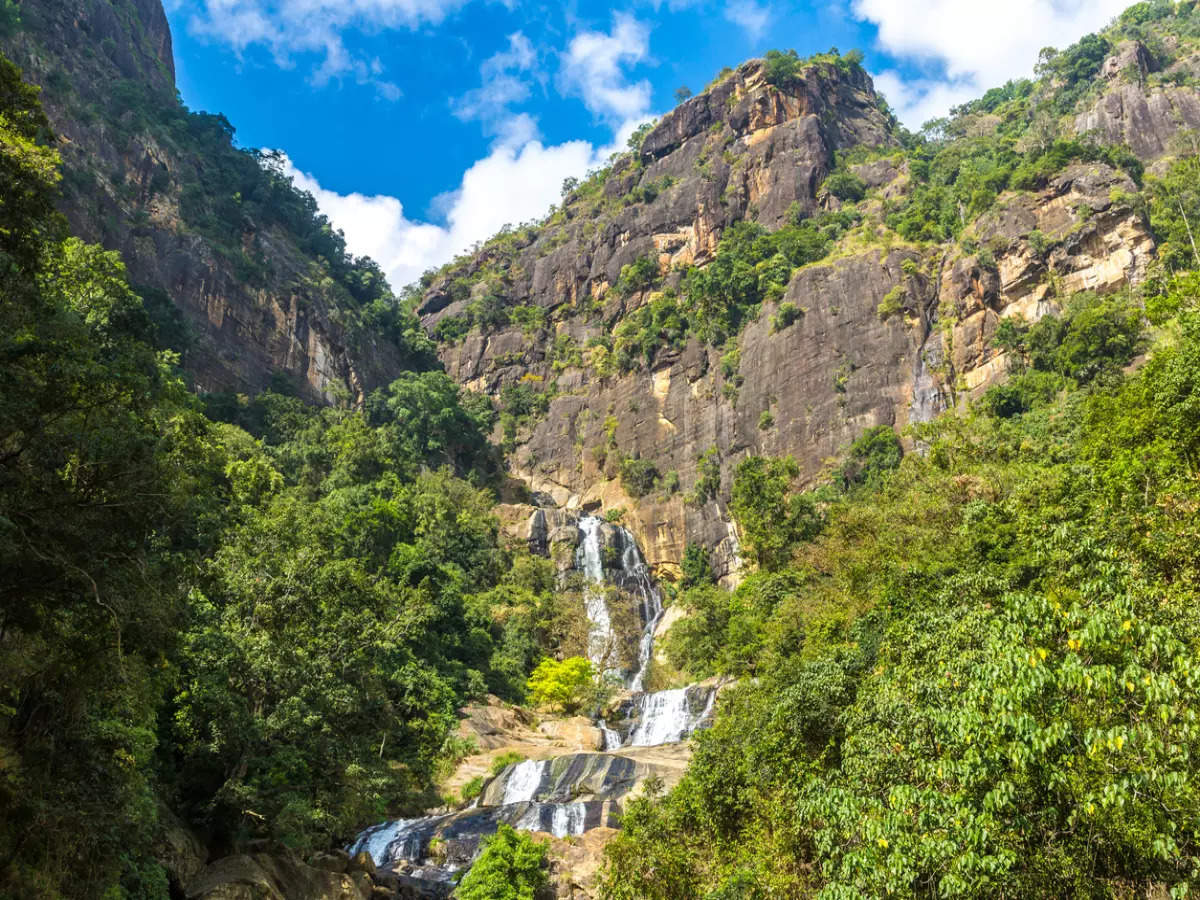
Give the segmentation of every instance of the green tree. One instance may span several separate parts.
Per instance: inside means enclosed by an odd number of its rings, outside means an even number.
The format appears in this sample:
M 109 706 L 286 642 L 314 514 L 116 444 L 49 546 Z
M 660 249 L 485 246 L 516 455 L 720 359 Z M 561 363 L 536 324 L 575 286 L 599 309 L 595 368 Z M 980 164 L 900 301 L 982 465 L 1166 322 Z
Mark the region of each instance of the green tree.
M 529 677 L 527 685 L 529 700 L 533 705 L 555 707 L 566 713 L 573 713 L 583 705 L 594 691 L 595 675 L 591 662 L 586 657 L 570 657 L 560 661 L 548 658 L 541 661 Z
M 799 467 L 793 458 L 769 459 L 761 457 L 749 457 L 740 463 L 735 471 L 730 505 L 752 559 L 762 568 L 772 570 L 786 565 L 796 544 L 815 536 L 821 528 L 821 518 L 811 498 L 792 489 L 791 485 L 799 474 Z
M 545 844 L 534 841 L 528 834 L 520 833 L 506 825 L 500 825 L 496 834 L 485 840 L 481 854 L 457 888 L 455 895 L 463 900 L 535 900 L 548 883 L 546 868 L 547 850 Z

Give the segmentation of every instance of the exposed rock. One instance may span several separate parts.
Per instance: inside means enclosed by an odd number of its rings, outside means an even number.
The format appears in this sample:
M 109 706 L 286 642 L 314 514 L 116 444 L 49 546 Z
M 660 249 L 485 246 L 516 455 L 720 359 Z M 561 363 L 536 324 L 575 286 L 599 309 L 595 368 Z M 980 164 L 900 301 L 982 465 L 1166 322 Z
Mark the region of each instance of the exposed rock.
M 136 0 L 118 5 L 105 0 L 56 0 L 50 3 L 25 3 L 22 8 L 23 26 L 0 46 L 42 90 L 42 102 L 58 139 L 66 173 L 62 206 L 75 235 L 121 252 L 132 284 L 140 290 L 162 291 L 179 310 L 193 337 L 181 361 L 196 388 L 206 391 L 230 390 L 254 394 L 271 386 L 280 374 L 307 399 L 328 404 L 342 395 L 361 400 L 365 392 L 392 379 L 406 362 L 395 345 L 383 335 L 347 330 L 342 307 L 354 304 L 342 288 L 332 285 L 322 265 L 283 227 L 263 227 L 245 217 L 220 222 L 261 263 L 252 275 L 187 219 L 182 188 L 218 163 L 204 153 L 234 155 L 234 150 L 199 150 L 200 143 L 172 139 L 139 118 L 142 109 L 151 121 L 167 110 L 178 115 L 171 36 L 161 0 Z M 97 112 L 113 106 L 115 85 L 140 92 L 115 129 Z
M 1137 188 L 1127 176 L 1102 164 L 1070 165 L 1041 192 L 1006 195 L 972 228 L 980 243 L 991 250 L 996 261 L 995 270 L 983 269 L 976 258 L 955 253 L 943 266 L 941 290 L 942 310 L 953 312 L 953 320 L 942 323 L 947 390 L 954 390 L 954 379 L 974 397 L 994 383 L 1008 371 L 1004 355 L 989 344 L 1000 318 L 1017 315 L 1030 322 L 1059 309 L 1059 299 L 1086 289 L 1105 294 L 1141 281 L 1154 253 L 1154 242 L 1143 216 L 1127 199 Z M 1035 246 L 1034 234 L 1041 235 L 1041 246 Z
M 1138 157 L 1148 162 L 1172 152 L 1172 140 L 1180 131 L 1200 127 L 1200 94 L 1193 88 L 1169 84 L 1148 87 L 1144 78 L 1155 69 L 1154 58 L 1140 42 L 1128 41 L 1121 44 L 1104 62 L 1100 75 L 1110 83 L 1095 104 L 1076 117 L 1074 126 L 1077 133 L 1093 135 L 1104 143 L 1128 145 Z
M 547 720 L 539 724 L 538 730 L 568 748 L 581 751 L 590 751 L 603 749 L 603 738 L 601 732 L 587 717 L 577 716 L 572 718 Z
M 559 900 L 591 900 L 598 896 L 597 877 L 604 861 L 604 848 L 617 834 L 616 830 L 602 827 L 568 840 L 558 839 L 550 835 L 538 835 L 540 839 L 547 840 L 550 846 L 550 875 L 555 897 Z
M 226 857 L 211 864 L 187 885 L 188 900 L 365 900 L 370 894 L 364 894 L 360 884 L 350 875 L 313 868 L 287 856 L 258 853 Z M 370 877 L 366 876 L 366 888 L 370 891 Z
M 339 847 L 331 850 L 315 854 L 308 864 L 314 868 L 337 873 L 346 873 L 351 863 L 350 855 Z
M 354 875 L 360 873 L 365 874 L 369 877 L 373 877 L 376 873 L 376 865 L 370 854 L 364 851 L 356 854 L 350 859 L 346 869 L 347 873 Z
M 190 883 L 206 865 L 208 853 L 204 843 L 168 808 L 162 802 L 158 806 L 158 832 L 154 845 L 154 856 L 166 870 L 171 883 L 178 889 Z

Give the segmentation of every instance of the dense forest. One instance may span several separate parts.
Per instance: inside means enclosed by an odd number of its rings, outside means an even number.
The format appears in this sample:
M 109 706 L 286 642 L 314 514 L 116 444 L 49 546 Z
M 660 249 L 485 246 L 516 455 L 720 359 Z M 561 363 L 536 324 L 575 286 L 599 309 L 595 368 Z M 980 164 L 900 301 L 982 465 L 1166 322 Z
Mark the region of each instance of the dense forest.
M 220 849 L 266 835 L 299 850 L 328 846 L 388 812 L 428 806 L 433 771 L 456 753 L 451 734 L 461 703 L 489 692 L 519 701 L 526 677 L 552 640 L 554 608 L 548 562 L 503 548 L 492 511 L 499 461 L 484 437 L 494 413 L 434 369 L 405 372 L 358 410 L 316 409 L 284 394 L 192 396 L 139 298 L 127 285 L 120 257 L 71 237 L 54 208 L 60 167 L 35 92 L 8 61 L 0 66 L 2 332 L 3 399 L 0 423 L 0 643 L 0 807 L 0 895 L 165 897 L 167 875 L 152 855 L 167 804 Z
M 1200 156 L 1188 146 L 1150 172 L 1130 151 L 1055 132 L 1042 114 L 1072 111 L 1119 40 L 1200 34 L 1193 4 L 1135 5 L 1109 31 L 1043 57 L 1037 81 L 1012 82 L 892 145 L 840 156 L 823 184 L 830 209 L 795 212 L 776 230 L 747 222 L 727 229 L 709 263 L 664 276 L 647 256 L 623 267 L 616 294 L 654 293 L 587 354 L 601 377 L 642 369 L 691 340 L 720 349 L 736 373 L 738 336 L 801 270 L 878 239 L 919 247 L 952 243 L 988 269 L 996 262 L 965 226 L 1008 192 L 1040 188 L 1071 163 L 1101 164 L 1128 174 L 1159 251 L 1144 281 L 1119 293 L 1058 296 L 1061 315 L 1005 318 L 990 340 L 1009 360 L 1003 382 L 928 423 L 870 428 L 809 484 L 792 458 L 749 455 L 737 462 L 727 494 L 748 570 L 733 590 L 718 583 L 705 546 L 688 546 L 672 601 L 685 612 L 665 641 L 676 681 L 727 678 L 712 728 L 699 732 L 682 782 L 629 801 L 605 859 L 599 890 L 609 900 L 800 897 L 1186 897 L 1200 881 L 1200 293 Z M 435 784 L 469 750 L 455 734 L 460 707 L 489 697 L 571 713 L 604 701 L 579 650 L 581 599 L 556 580 L 554 563 L 503 537 L 496 511 L 518 429 L 545 411 L 545 393 L 524 382 L 493 400 L 454 383 L 434 352 L 498 321 L 545 315 L 485 294 L 427 335 L 411 312 L 266 159 L 239 151 L 219 177 L 244 179 L 255 215 L 289 217 L 354 301 L 356 331 L 384 330 L 412 366 L 353 406 L 314 407 L 283 388 L 253 396 L 189 391 L 169 316 L 128 282 L 121 255 L 73 237 L 60 212 L 62 165 L 36 90 L 0 56 L 0 600 L 0 897 L 178 897 L 163 861 L 164 833 L 181 820 L 217 857 L 259 842 L 305 854 L 345 845 L 365 825 L 443 805 Z M 547 886 L 545 847 L 503 825 L 459 885 L 459 897 L 530 898 Z M 883 158 L 908 168 L 905 196 L 871 208 L 854 166 Z M 680 490 L 651 460 L 621 456 L 618 476 L 632 498 Z M 198 228 L 229 245 L 225 216 L 197 189 L 189 200 Z M 771 84 L 798 77 L 796 55 L 776 52 L 766 63 Z M 702 466 L 690 502 L 713 500 L 722 478 Z M 566 189 L 598 204 L 610 168 Z M 804 311 L 781 304 L 771 329 L 787 329 Z M 860 56 L 824 55 L 819 63 L 855 71 Z M 904 314 L 904 296 L 887 295 L 879 319 Z M 425 280 L 461 280 L 462 259 Z M 553 352 L 580 363 L 583 349 L 560 342 Z M 185 135 L 199 127 L 185 117 L 164 127 Z

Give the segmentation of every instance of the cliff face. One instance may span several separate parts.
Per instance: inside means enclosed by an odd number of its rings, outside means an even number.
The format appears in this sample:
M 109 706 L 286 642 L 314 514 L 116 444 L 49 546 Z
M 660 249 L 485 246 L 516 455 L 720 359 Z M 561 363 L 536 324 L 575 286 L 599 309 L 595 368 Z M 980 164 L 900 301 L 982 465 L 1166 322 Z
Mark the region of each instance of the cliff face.
M 1184 133 L 1200 128 L 1200 95 L 1190 83 L 1200 69 L 1200 52 L 1185 50 L 1178 57 L 1163 67 L 1142 41 L 1130 40 L 1121 43 L 1105 61 L 1099 76 L 1102 87 L 1099 97 L 1073 120 L 1076 133 L 1095 135 L 1108 144 L 1127 144 L 1142 160 L 1153 161 L 1179 149 L 1173 145 Z M 1164 53 L 1179 53 L 1178 39 L 1168 36 L 1164 43 Z
M 1059 311 L 1061 301 L 1076 291 L 1110 292 L 1138 282 L 1154 256 L 1154 243 L 1129 176 L 1105 163 L 1072 163 L 1038 189 L 1005 192 L 953 242 L 911 244 L 884 229 L 844 237 L 828 259 L 795 269 L 781 296 L 770 297 L 737 337 L 734 353 L 689 338 L 680 350 L 665 340 L 651 364 L 628 371 L 603 370 L 589 350 L 660 294 L 655 290 L 615 291 L 623 268 L 648 254 L 657 262 L 663 290 L 680 287 L 679 268 L 710 263 L 727 228 L 745 220 L 771 228 L 843 205 L 821 187 L 841 152 L 871 147 L 873 161 L 848 166 L 869 192 L 858 208 L 880 221 L 911 192 L 911 179 L 893 127 L 862 70 L 818 62 L 785 87 L 767 85 L 762 63 L 755 60 L 667 115 L 601 182 L 576 188 L 542 230 L 493 243 L 428 284 L 420 313 L 431 330 L 498 294 L 505 305 L 539 307 L 545 314 L 533 324 L 479 324 L 457 342 L 444 341 L 438 351 L 453 378 L 502 401 L 506 390 L 529 385 L 549 396 L 546 414 L 523 420 L 514 437 L 513 470 L 548 502 L 578 508 L 622 508 L 650 563 L 669 575 L 692 541 L 711 548 L 719 575 L 736 572 L 738 547 L 727 504 L 732 467 L 747 454 L 794 455 L 810 483 L 865 429 L 882 424 L 902 428 L 979 394 L 1006 374 L 1007 360 L 989 341 L 1005 315 L 1033 319 Z M 1181 123 L 1145 129 L 1136 114 L 1105 118 L 1101 136 L 1119 143 L 1139 131 L 1134 150 L 1155 160 Z M 663 478 L 653 491 L 633 497 L 618 475 L 622 459 L 650 460 Z M 1110 81 L 1131 51 L 1123 45 L 1104 69 Z M 1159 104 L 1153 89 L 1134 83 L 1140 103 Z M 1195 91 L 1185 87 L 1172 102 L 1177 109 L 1195 101 Z M 1109 81 L 1096 106 L 1113 103 Z
M 43 101 L 64 159 L 63 208 L 75 234 L 123 253 L 131 283 L 175 323 L 184 367 L 198 389 L 255 393 L 283 378 L 304 396 L 319 403 L 359 396 L 393 376 L 407 361 L 395 342 L 358 325 L 359 305 L 330 274 L 328 264 L 308 246 L 304 233 L 286 223 L 265 220 L 234 199 L 242 187 L 229 176 L 256 164 L 230 144 L 232 129 L 219 117 L 189 116 L 177 100 L 170 30 L 160 0 L 57 0 L 53 3 L 24 2 L 21 7 L 22 27 L 0 46 L 43 91 Z
M 554 359 L 554 341 L 583 347 L 654 297 L 651 291 L 624 298 L 612 289 L 623 267 L 649 254 L 664 273 L 712 258 L 720 236 L 732 223 L 750 220 L 774 229 L 789 216 L 818 209 L 817 188 L 832 169 L 835 151 L 859 145 L 887 145 L 894 139 L 865 74 L 816 65 L 784 91 L 765 84 L 761 64 L 753 61 L 671 112 L 646 137 L 637 158 L 618 163 L 603 185 L 603 199 L 584 212 L 585 201 L 567 197 L 565 221 L 501 263 L 505 302 L 546 308 L 553 323 L 535 342 L 517 324 L 471 334 L 460 344 L 440 348 L 449 374 L 473 389 L 497 395 L 508 385 L 556 382 L 548 414 L 522 437 L 512 463 L 517 474 L 561 505 L 625 509 L 652 566 L 676 563 L 690 540 L 716 548 L 718 570 L 729 571 L 736 549 L 721 493 L 701 504 L 685 504 L 681 493 L 630 498 L 615 476 L 620 455 L 653 459 L 660 472 L 675 472 L 685 488 L 695 483 L 698 456 L 715 447 L 723 466 L 744 452 L 799 452 L 810 472 L 867 424 L 907 421 L 912 366 L 923 337 L 921 325 L 877 320 L 874 308 L 901 275 L 901 263 L 915 253 L 899 250 L 806 270 L 788 288 L 786 300 L 809 310 L 798 322 L 774 335 L 766 313 L 744 333 L 740 372 L 721 365 L 721 352 L 692 340 L 682 351 L 662 351 L 651 369 L 602 378 L 585 364 Z M 427 328 L 466 309 L 477 294 L 452 300 L 450 279 L 433 283 L 420 310 Z M 471 263 L 470 278 L 497 261 L 486 254 Z M 922 309 L 930 303 L 929 280 L 916 278 Z M 776 417 L 772 429 L 759 429 L 760 416 L 767 409 Z M 831 390 L 843 371 L 852 373 L 841 391 Z

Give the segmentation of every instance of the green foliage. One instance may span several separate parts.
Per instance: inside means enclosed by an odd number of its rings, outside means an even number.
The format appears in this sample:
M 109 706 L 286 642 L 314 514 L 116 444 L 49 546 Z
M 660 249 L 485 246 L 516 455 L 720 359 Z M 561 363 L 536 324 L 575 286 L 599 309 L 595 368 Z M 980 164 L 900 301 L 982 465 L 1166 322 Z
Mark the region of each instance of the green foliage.
M 515 751 L 507 751 L 500 754 L 493 759 L 490 769 L 490 773 L 493 777 L 497 776 L 505 769 L 512 765 L 522 762 L 528 758 L 525 755 Z
M 1071 113 L 1080 98 L 1087 92 L 1107 55 L 1112 51 L 1112 44 L 1105 36 L 1090 33 L 1062 52 L 1058 52 L 1050 48 L 1043 50 L 1039 60 L 1038 74 L 1051 77 L 1058 88 L 1054 96 L 1055 106 L 1059 113 Z
M 653 460 L 630 456 L 622 459 L 619 470 L 620 479 L 623 488 L 632 497 L 639 498 L 651 493 L 659 483 L 661 476 Z
M 688 323 L 673 291 L 638 307 L 618 324 L 613 333 L 613 356 L 620 371 L 632 371 L 641 361 L 648 365 L 653 365 L 661 349 L 682 349 L 688 334 Z
M 701 545 L 689 543 L 685 549 L 684 556 L 681 563 L 682 575 L 681 587 L 686 589 L 702 585 L 715 583 L 715 578 L 712 571 L 709 551 Z
M 530 676 L 527 684 L 530 702 L 536 706 L 547 706 L 558 709 L 565 713 L 575 713 L 590 697 L 594 687 L 595 675 L 591 662 L 586 657 L 570 657 L 561 661 L 548 658 L 542 660 Z
M 1200 253 L 1197 249 L 1196 234 L 1200 229 L 1200 156 L 1189 155 L 1172 163 L 1162 176 L 1149 179 L 1148 189 L 1152 199 L 1150 221 L 1156 238 L 1159 242 L 1159 257 L 1171 271 L 1187 270 L 1200 267 Z
M 619 277 L 614 286 L 614 290 L 618 296 L 625 297 L 648 290 L 655 286 L 660 278 L 658 259 L 652 255 L 645 255 L 622 267 Z
M 772 49 L 765 54 L 764 79 L 767 83 L 780 88 L 784 88 L 793 84 L 798 80 L 803 64 L 794 50 L 783 51 Z
M 464 748 L 451 737 L 458 706 L 491 690 L 518 701 L 536 660 L 556 650 L 562 607 L 555 601 L 551 564 L 501 549 L 488 484 L 497 468 L 485 438 L 494 416 L 488 399 L 461 390 L 440 372 L 402 371 L 359 410 L 313 409 L 283 394 L 205 397 L 206 417 L 174 373 L 177 356 L 153 349 L 165 321 L 162 298 L 129 289 L 119 256 L 68 237 L 55 208 L 58 164 L 34 93 L 7 62 L 0 61 L 0 292 L 0 365 L 7 390 L 0 397 L 0 594 L 20 601 L 3 606 L 0 664 L 0 894 L 7 896 L 167 896 L 166 873 L 152 858 L 161 798 L 223 849 L 263 836 L 303 850 L 328 846 L 367 822 L 429 805 L 434 775 Z M 360 283 L 361 321 L 407 333 L 409 324 L 374 283 Z M 409 336 L 410 362 L 425 367 L 428 340 Z M 370 276 L 370 267 L 346 264 L 342 277 Z M 272 215 L 291 216 L 286 195 Z
M 718 449 L 715 445 L 705 450 L 697 460 L 696 467 L 696 481 L 693 490 L 688 498 L 688 502 L 694 505 L 701 505 L 715 498 L 720 490 L 721 480 L 721 471 L 720 454 Z
M 482 793 L 483 783 L 483 776 L 476 776 L 463 784 L 460 791 L 461 801 L 464 803 L 469 803 L 474 800 Z
M 548 883 L 546 845 L 535 841 L 527 834 L 517 832 L 511 826 L 501 824 L 495 835 L 485 840 L 481 853 L 455 891 L 455 896 L 467 900 L 536 900 Z
M 877 306 L 877 315 L 882 321 L 903 312 L 903 302 L 906 297 L 906 291 L 903 285 L 896 285 L 886 294 Z
M 763 569 L 776 569 L 789 562 L 792 551 L 797 544 L 812 537 L 821 529 L 821 519 L 810 497 L 791 491 L 790 486 L 799 474 L 799 468 L 793 458 L 769 459 L 761 457 L 748 457 L 737 466 L 734 475 L 730 505 L 751 558 Z
M 1124 896 L 1132 885 L 1157 884 L 1176 897 L 1191 892 L 1200 863 L 1197 776 L 1200 623 L 1191 580 L 1200 570 L 1194 535 L 1199 461 L 1200 294 L 1190 274 L 1152 286 L 1167 335 L 1138 372 L 1123 376 L 1120 367 L 1137 345 L 1137 309 L 1121 297 L 1078 296 L 1059 320 L 998 331 L 998 341 L 1024 353 L 1023 370 L 1009 383 L 1025 413 L 1013 419 L 998 400 L 915 429 L 924 453 L 901 458 L 890 429 L 867 434 L 850 457 L 867 469 L 898 471 L 844 495 L 822 492 L 827 521 L 819 534 L 792 549 L 792 566 L 750 576 L 733 592 L 692 585 L 679 598 L 690 614 L 671 629 L 666 648 L 673 663 L 692 674 L 747 675 L 722 697 L 715 726 L 697 736 L 690 770 L 670 795 L 630 803 L 601 881 L 605 897 L 781 896 L 874 897 Z M 786 508 L 788 466 L 773 478 L 774 509 Z
M 432 337 L 439 343 L 456 344 L 469 333 L 472 325 L 469 317 L 458 315 L 441 318 L 434 327 Z
M 1097 296 L 1084 292 L 1071 299 L 1062 316 L 1047 316 L 1030 326 L 1011 320 L 1000 323 L 992 342 L 1011 353 L 1014 367 L 1019 372 L 1029 368 L 1037 372 L 1052 373 L 1084 385 L 1099 378 L 1112 376 L 1131 361 L 1142 345 L 1142 311 L 1124 295 Z M 1034 381 L 1022 383 L 1032 387 Z
M 781 331 L 789 327 L 799 319 L 803 313 L 796 305 L 790 302 L 781 303 L 772 321 L 772 332 L 776 332 Z
M 856 485 L 872 484 L 900 466 L 903 453 L 899 438 L 890 426 L 882 425 L 869 429 L 852 444 L 844 460 L 835 473 L 834 479 L 844 490 Z
M 762 302 L 773 294 L 779 297 L 792 277 L 793 268 L 818 261 L 826 256 L 837 239 L 857 221 L 857 213 L 845 211 L 838 213 L 829 213 L 769 232 L 753 223 L 734 223 L 723 234 L 713 261 L 702 269 L 690 267 L 684 276 L 680 289 L 686 300 L 686 314 L 689 330 L 705 342 L 717 346 L 739 333 L 742 326 L 757 315 Z
M 8 37 L 21 27 L 20 7 L 12 0 L 0 0 L 0 37 Z
M 1001 192 L 1007 189 L 1031 189 L 1042 186 L 1052 176 L 1073 160 L 1101 162 L 1126 171 L 1136 181 L 1140 181 L 1143 166 L 1127 148 L 1099 144 L 1086 140 L 1052 140 L 1040 143 L 1024 154 L 1018 153 L 1016 136 L 998 133 L 985 136 L 963 137 L 956 140 L 922 142 L 909 150 L 910 170 L 913 177 L 913 187 L 901 207 L 890 212 L 887 218 L 888 226 L 910 241 L 942 241 L 958 236 L 966 224 L 990 208 Z
M 847 170 L 840 170 L 830 175 L 823 184 L 824 189 L 834 196 L 841 200 L 854 203 L 860 201 L 866 196 L 867 184 L 858 176 Z

